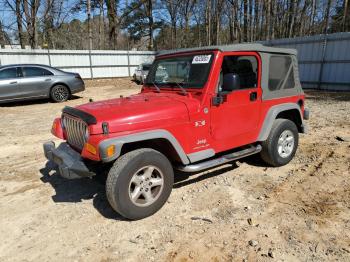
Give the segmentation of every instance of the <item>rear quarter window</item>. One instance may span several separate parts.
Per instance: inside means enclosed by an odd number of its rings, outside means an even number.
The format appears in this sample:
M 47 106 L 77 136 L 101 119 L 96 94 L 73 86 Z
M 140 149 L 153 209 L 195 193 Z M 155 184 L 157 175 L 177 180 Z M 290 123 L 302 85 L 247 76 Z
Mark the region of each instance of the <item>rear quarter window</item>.
M 293 68 L 292 61 L 291 57 L 286 55 L 273 55 L 270 57 L 269 68 L 269 83 L 268 87 L 270 91 L 274 91 L 283 89 L 287 89 L 294 88 L 295 85 Z

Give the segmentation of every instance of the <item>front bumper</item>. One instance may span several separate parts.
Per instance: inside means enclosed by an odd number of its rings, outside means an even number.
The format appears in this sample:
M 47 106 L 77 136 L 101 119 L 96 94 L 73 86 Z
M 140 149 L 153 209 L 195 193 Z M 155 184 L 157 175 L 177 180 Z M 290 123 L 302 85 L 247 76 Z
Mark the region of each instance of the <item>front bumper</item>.
M 45 157 L 49 160 L 53 161 L 58 165 L 61 176 L 68 179 L 75 179 L 83 177 L 91 177 L 95 175 L 95 173 L 90 171 L 85 164 L 79 153 L 74 150 L 66 143 L 62 143 L 56 148 L 54 142 L 50 141 L 43 144 Z

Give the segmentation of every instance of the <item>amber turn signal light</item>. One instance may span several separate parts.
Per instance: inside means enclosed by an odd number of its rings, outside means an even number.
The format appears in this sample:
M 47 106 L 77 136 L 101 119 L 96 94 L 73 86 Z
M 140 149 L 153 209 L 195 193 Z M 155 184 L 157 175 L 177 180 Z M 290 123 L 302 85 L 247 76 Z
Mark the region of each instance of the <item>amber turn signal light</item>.
M 115 153 L 115 145 L 111 145 L 106 148 L 106 153 L 107 157 L 110 157 L 114 155 Z
M 86 143 L 85 146 L 86 150 L 91 153 L 91 154 L 96 155 L 96 151 L 97 152 L 95 147 L 92 145 L 88 143 Z

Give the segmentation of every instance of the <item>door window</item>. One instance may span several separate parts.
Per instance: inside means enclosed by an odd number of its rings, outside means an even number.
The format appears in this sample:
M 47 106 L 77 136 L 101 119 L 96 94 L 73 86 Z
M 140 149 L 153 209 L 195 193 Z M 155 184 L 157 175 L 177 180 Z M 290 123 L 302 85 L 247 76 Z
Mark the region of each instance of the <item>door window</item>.
M 220 74 L 219 88 L 219 92 L 223 90 L 223 78 L 225 74 L 234 74 L 238 75 L 240 84 L 239 89 L 253 88 L 257 87 L 258 65 L 258 61 L 256 57 L 251 55 L 252 56 L 226 56 L 224 57 Z
M 17 78 L 17 68 L 13 67 L 14 68 L 8 68 L 0 71 L 0 79 L 6 79 Z
M 22 68 L 23 74 L 23 76 L 26 77 L 45 76 L 48 75 L 54 75 L 51 72 L 45 69 L 37 67 L 24 67 Z

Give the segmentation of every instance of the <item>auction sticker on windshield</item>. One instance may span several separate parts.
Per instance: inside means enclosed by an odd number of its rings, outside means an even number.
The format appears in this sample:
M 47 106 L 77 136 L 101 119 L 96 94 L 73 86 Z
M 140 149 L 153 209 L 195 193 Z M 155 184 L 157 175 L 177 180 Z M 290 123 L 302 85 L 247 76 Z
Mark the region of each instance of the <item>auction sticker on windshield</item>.
M 194 56 L 193 59 L 192 64 L 200 64 L 209 63 L 211 56 L 212 55 L 197 55 L 199 56 Z

